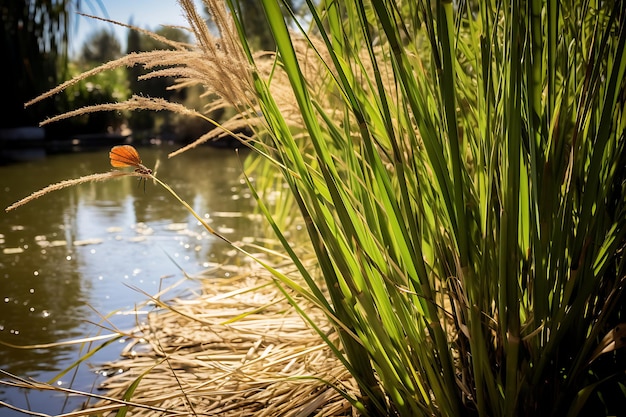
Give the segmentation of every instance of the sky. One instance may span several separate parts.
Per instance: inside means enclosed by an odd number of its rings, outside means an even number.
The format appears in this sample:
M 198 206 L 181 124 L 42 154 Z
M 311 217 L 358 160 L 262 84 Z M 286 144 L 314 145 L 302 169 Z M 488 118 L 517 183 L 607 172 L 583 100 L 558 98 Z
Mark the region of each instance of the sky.
M 188 26 L 181 8 L 176 0 L 81 0 L 80 5 L 83 13 L 113 20 L 128 24 L 132 20 L 133 25 L 154 30 L 162 24 L 169 25 Z M 78 15 L 71 21 L 72 27 L 70 46 L 70 54 L 78 53 L 82 45 L 89 35 L 103 28 L 113 29 L 122 46 L 122 51 L 125 51 L 127 33 L 127 29 L 113 24 Z M 195 0 L 196 6 L 201 13 L 202 0 Z

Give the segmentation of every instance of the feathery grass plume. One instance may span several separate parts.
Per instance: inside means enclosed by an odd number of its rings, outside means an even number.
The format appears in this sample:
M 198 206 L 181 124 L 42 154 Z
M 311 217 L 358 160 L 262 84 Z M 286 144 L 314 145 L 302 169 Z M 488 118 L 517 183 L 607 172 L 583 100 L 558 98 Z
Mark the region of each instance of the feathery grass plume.
M 51 192 L 88 182 L 93 182 L 102 181 L 130 176 L 134 176 L 142 178 L 151 178 L 151 176 L 144 173 L 114 170 L 106 173 L 98 173 L 89 175 L 74 179 L 66 180 L 50 185 L 40 190 L 39 190 L 7 207 L 4 211 L 8 212 L 25 204 L 26 204 Z
M 181 104 L 171 103 L 165 104 L 157 98 L 142 98 L 135 96 L 127 101 L 119 103 L 105 103 L 73 110 L 43 121 L 41 125 L 88 113 L 103 111 L 136 110 L 166 110 L 192 117 L 199 117 L 215 125 L 217 129 L 202 136 L 182 149 L 169 155 L 174 156 L 207 141 L 227 135 L 238 138 L 245 144 L 250 144 L 250 137 L 234 133 L 244 125 L 257 134 L 267 131 L 262 109 L 257 100 L 253 78 L 258 75 L 265 79 L 273 78 L 271 90 L 285 118 L 295 130 L 303 124 L 286 76 L 281 68 L 275 66 L 274 53 L 266 51 L 254 52 L 252 62 L 247 59 L 230 13 L 223 2 L 205 2 L 219 35 L 214 36 L 198 13 L 192 0 L 178 1 L 190 24 L 190 31 L 196 39 L 195 45 L 172 41 L 144 29 L 101 18 L 94 18 L 141 32 L 173 48 L 173 50 L 161 50 L 134 52 L 85 72 L 49 91 L 27 102 L 26 107 L 50 97 L 91 76 L 120 67 L 140 65 L 149 72 L 138 78 L 143 80 L 158 77 L 170 77 L 175 80 L 170 90 L 193 86 L 201 86 L 204 91 L 203 96 L 212 95 L 217 96 L 208 109 L 187 109 Z M 310 69 L 309 82 L 322 88 L 325 72 L 316 70 L 320 62 L 316 57 L 315 50 L 307 46 L 308 42 L 303 39 L 297 51 L 305 67 Z M 236 109 L 233 117 L 220 123 L 209 117 L 210 112 L 219 109 Z
M 203 87 L 207 94 L 215 94 L 221 99 L 214 102 L 212 110 L 229 107 L 239 109 L 238 113 L 247 112 L 254 116 L 259 110 L 255 102 L 252 85 L 252 70 L 241 49 L 241 45 L 224 5 L 218 5 L 211 8 L 213 19 L 218 29 L 219 36 L 212 35 L 206 24 L 196 11 L 193 2 L 181 1 L 181 5 L 191 24 L 191 32 L 196 38 L 197 44 L 193 45 L 172 41 L 146 30 L 105 19 L 95 18 L 120 25 L 147 35 L 175 49 L 172 50 L 160 50 L 132 53 L 85 72 L 49 91 L 27 102 L 26 107 L 50 97 L 79 82 L 98 73 L 124 66 L 142 65 L 149 72 L 140 79 L 166 76 L 175 78 L 174 89 L 186 86 L 199 85 Z M 165 102 L 157 98 L 142 98 L 136 96 L 123 103 L 107 103 L 91 106 L 60 114 L 41 123 L 45 124 L 86 113 L 101 111 L 136 110 L 166 110 L 189 116 L 199 117 L 212 123 L 225 134 L 231 135 L 241 124 L 242 119 L 238 117 L 231 122 L 227 121 L 221 124 L 208 117 L 209 112 L 204 109 L 190 109 L 178 104 Z M 215 138 L 217 134 L 211 135 L 204 135 L 196 144 Z M 262 119 L 251 117 L 246 119 L 249 123 Z
M 92 113 L 100 111 L 138 110 L 169 111 L 183 115 L 196 116 L 208 120 L 204 115 L 178 103 L 174 103 L 160 98 L 151 98 L 134 95 L 126 101 L 114 103 L 105 103 L 91 106 L 87 106 L 49 118 L 41 122 L 40 125 L 45 125 L 65 119 L 77 116 L 83 114 Z

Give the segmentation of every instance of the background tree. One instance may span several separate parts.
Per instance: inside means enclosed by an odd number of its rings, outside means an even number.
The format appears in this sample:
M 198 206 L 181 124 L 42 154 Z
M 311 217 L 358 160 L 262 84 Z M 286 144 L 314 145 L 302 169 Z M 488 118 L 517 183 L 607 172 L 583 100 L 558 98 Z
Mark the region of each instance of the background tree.
M 173 86 L 174 80 L 170 77 L 162 77 L 143 80 L 138 80 L 141 76 L 150 72 L 139 66 L 135 66 L 128 69 L 128 81 L 130 89 L 135 94 L 153 97 L 160 97 L 172 102 L 183 102 L 186 97 L 186 90 L 169 90 L 168 87 Z M 157 114 L 150 112 L 135 112 L 129 115 L 129 125 L 136 138 L 157 133 L 167 136 L 169 132 L 175 137 L 177 117 L 169 113 Z M 134 30 L 129 30 L 127 41 L 127 53 L 147 51 L 159 49 L 170 49 L 170 47 L 149 36 Z M 183 30 L 171 27 L 160 27 L 153 32 L 174 41 L 183 42 L 189 42 L 189 36 Z
M 1 0 L 0 5 L 0 55 L 3 59 L 0 71 L 4 83 L 3 100 L 3 116 L 0 120 L 0 127 L 4 128 L 21 126 L 36 125 L 42 119 L 42 115 L 50 115 L 55 111 L 56 101 L 64 99 L 62 95 L 24 111 L 24 102 L 44 92 L 64 79 L 67 56 L 70 12 L 79 9 L 80 2 L 67 0 Z
M 94 63 L 101 64 L 118 58 L 122 55 L 121 46 L 113 31 L 105 29 L 100 30 L 92 33 L 83 44 L 81 48 L 80 60 L 85 63 Z
M 70 87 L 63 93 L 63 99 L 57 105 L 56 111 L 69 111 L 73 109 L 100 104 L 113 102 L 126 99 L 130 94 L 128 89 L 127 72 L 125 68 L 117 68 L 109 72 L 97 74 Z M 111 30 L 102 29 L 93 32 L 84 42 L 81 46 L 78 58 L 68 62 L 66 78 L 71 78 L 80 73 L 121 56 L 121 49 L 120 42 Z M 77 117 L 61 121 L 47 127 L 47 134 L 57 139 L 62 139 L 68 135 L 113 133 L 121 130 L 127 119 L 127 115 L 119 112 L 100 112 L 96 113 L 87 113 Z

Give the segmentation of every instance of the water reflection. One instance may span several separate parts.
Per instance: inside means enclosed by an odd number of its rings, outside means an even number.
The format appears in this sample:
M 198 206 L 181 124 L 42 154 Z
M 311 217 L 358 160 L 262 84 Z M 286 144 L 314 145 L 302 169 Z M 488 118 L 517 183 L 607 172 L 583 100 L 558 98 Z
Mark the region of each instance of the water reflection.
M 162 188 L 148 183 L 145 191 L 133 177 L 111 181 L 85 184 L 51 193 L 0 217 L 0 341 L 18 345 L 40 344 L 97 334 L 101 330 L 91 323 L 103 321 L 99 314 L 131 310 L 146 297 L 132 286 L 152 294 L 183 276 L 179 268 L 193 274 L 225 259 L 231 248 L 199 227 L 196 220 Z M 234 240 L 258 235 L 259 224 L 250 215 L 254 204 L 245 185 L 240 179 L 242 157 L 230 150 L 201 148 L 167 161 L 166 156 L 172 147 L 139 149 L 145 165 L 153 168 L 159 160 L 157 175 L 169 185 L 215 228 Z M 107 149 L 95 152 L 52 156 L 42 160 L 0 167 L 0 207 L 4 208 L 20 198 L 51 183 L 110 169 Z M 47 380 L 76 360 L 78 355 L 77 346 L 22 350 L 0 345 L 0 368 L 16 374 Z M 48 413 L 59 413 L 79 405 L 44 393 L 40 394 L 15 392 L 0 387 L 0 400 Z M 95 380 L 88 368 L 73 376 L 75 389 L 88 389 Z M 130 329 L 137 319 L 132 315 L 118 314 L 110 317 L 111 325 Z M 118 353 L 115 348 L 100 354 L 94 361 L 110 359 Z M 3 416 L 13 414 L 0 408 Z M 70 379 L 59 382 L 69 385 Z

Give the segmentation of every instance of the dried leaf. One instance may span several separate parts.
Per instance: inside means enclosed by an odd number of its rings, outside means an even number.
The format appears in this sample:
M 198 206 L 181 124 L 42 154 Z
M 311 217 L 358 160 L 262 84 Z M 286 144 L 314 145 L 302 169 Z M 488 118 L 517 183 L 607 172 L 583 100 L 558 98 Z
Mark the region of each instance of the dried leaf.
M 591 363 L 603 354 L 613 351 L 626 346 L 626 323 L 620 323 L 613 329 L 608 333 L 605 336 L 594 351 L 591 358 L 588 363 Z

